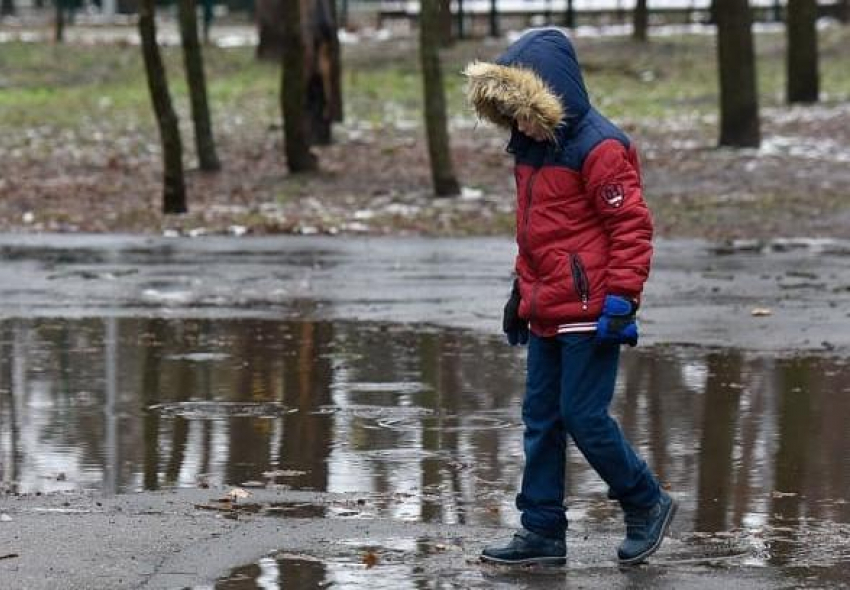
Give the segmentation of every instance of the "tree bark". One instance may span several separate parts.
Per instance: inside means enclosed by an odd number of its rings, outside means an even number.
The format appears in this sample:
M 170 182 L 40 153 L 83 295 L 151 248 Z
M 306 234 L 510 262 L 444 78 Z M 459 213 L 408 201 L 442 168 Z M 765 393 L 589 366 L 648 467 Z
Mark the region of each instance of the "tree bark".
M 305 116 L 306 81 L 305 76 L 305 50 L 301 27 L 301 8 L 299 0 L 283 0 L 283 29 L 284 47 L 282 63 L 281 104 L 283 119 L 285 150 L 288 168 L 291 173 L 311 172 L 317 168 L 317 161 L 310 149 L 309 136 Z
M 564 26 L 569 29 L 574 29 L 576 25 L 575 11 L 574 4 L 574 0 L 567 0 L 566 10 L 564 14 Z
M 305 50 L 306 109 L 306 113 L 309 118 L 309 141 L 315 145 L 328 145 L 332 143 L 332 124 L 337 106 L 334 103 L 334 40 L 338 34 L 331 6 L 334 0 L 302 0 L 300 7 L 302 11 L 302 40 Z
M 447 126 L 446 106 L 439 53 L 439 0 L 422 0 L 420 19 L 420 52 L 421 66 L 423 71 L 425 116 L 431 172 L 435 193 L 439 196 L 450 196 L 460 193 L 459 185 L 455 177 L 452 164 Z
M 164 180 L 163 191 L 163 212 L 167 214 L 187 212 L 182 156 L 182 144 L 177 117 L 172 104 L 166 73 L 156 39 L 155 10 L 154 0 L 141 0 L 139 7 L 139 16 L 138 23 L 149 91 L 158 125 L 162 147 Z
M 284 43 L 283 22 L 283 0 L 256 0 L 255 6 L 258 30 L 258 43 L 256 54 L 258 59 L 278 62 L 282 59 Z
M 751 28 L 752 14 L 747 0 L 716 0 L 717 37 L 720 95 L 720 145 L 732 147 L 758 147 L 761 141 L 757 90 L 756 67 L 753 40 Z
M 332 142 L 332 121 L 341 121 L 343 117 L 340 51 L 333 0 L 299 0 L 300 27 L 297 27 L 301 38 L 305 95 L 303 116 L 307 119 L 306 129 L 311 144 L 326 145 Z M 257 10 L 260 41 L 257 50 L 257 56 L 262 59 L 270 58 L 283 59 L 288 46 L 285 0 L 257 0 Z
M 179 18 L 184 61 L 191 106 L 194 128 L 196 149 L 201 170 L 208 171 L 220 171 L 221 165 L 216 150 L 212 128 L 203 61 L 202 49 L 198 33 L 196 0 L 179 0 Z
M 648 40 L 648 31 L 649 19 L 648 0 L 636 0 L 636 3 L 633 14 L 633 37 L 636 41 L 645 42 Z
M 818 38 L 816 26 L 817 12 L 817 0 L 788 0 L 787 11 L 787 59 L 786 63 L 787 81 L 787 102 L 792 103 L 812 103 L 818 101 L 819 91 Z
M 338 32 L 340 26 L 345 26 L 347 4 L 344 0 L 343 6 L 342 15 L 338 12 L 335 0 L 330 0 L 329 4 L 331 11 L 332 28 L 330 42 L 331 71 L 330 73 L 331 95 L 330 99 L 331 103 L 331 114 L 333 122 L 342 122 L 344 119 L 343 96 L 342 91 L 342 73 L 341 50 Z
M 441 47 L 448 47 L 452 45 L 454 38 L 453 29 L 454 25 L 452 17 L 451 4 L 451 0 L 438 0 L 439 4 L 438 23 L 438 39 Z M 421 29 L 422 10 L 420 5 L 420 31 Z
M 65 11 L 64 6 L 65 0 L 55 0 L 55 11 L 54 34 L 54 41 L 57 43 L 64 43 L 65 21 Z

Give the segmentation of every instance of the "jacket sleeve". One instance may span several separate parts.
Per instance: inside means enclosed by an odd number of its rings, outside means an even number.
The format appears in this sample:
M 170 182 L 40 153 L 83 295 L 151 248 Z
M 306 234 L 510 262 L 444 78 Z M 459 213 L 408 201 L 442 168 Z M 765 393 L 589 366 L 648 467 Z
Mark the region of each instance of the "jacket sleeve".
M 620 141 L 611 139 L 602 142 L 593 149 L 585 160 L 582 171 L 586 191 L 601 219 L 610 243 L 610 257 L 607 270 L 607 282 L 608 294 L 625 296 L 639 301 L 643 286 L 649 274 L 652 252 L 653 225 L 650 213 L 643 198 L 640 174 L 636 154 L 628 150 Z

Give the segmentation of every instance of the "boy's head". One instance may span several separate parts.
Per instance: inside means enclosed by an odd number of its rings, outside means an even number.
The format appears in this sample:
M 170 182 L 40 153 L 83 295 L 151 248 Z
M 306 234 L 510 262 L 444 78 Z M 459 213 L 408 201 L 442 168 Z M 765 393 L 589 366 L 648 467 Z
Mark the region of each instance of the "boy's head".
M 564 118 L 564 108 L 559 99 L 543 80 L 532 70 L 528 68 L 481 62 L 473 62 L 463 71 L 468 80 L 467 96 L 479 117 L 506 128 L 510 129 L 515 125 L 524 133 L 537 141 L 541 141 L 554 139 L 555 130 L 561 123 Z
M 478 61 L 469 64 L 463 73 L 468 79 L 467 96 L 479 117 L 506 128 L 518 131 L 537 141 L 557 141 L 561 132 L 567 128 L 570 119 L 583 116 L 590 106 L 580 69 L 571 43 L 563 31 L 553 28 L 531 30 L 518 39 L 493 63 Z

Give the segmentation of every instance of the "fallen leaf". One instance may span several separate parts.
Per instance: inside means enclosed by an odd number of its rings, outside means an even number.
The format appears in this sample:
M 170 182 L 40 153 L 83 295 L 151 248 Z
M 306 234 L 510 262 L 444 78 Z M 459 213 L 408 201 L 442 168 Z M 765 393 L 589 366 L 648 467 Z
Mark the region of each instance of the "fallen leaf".
M 234 488 L 226 494 L 233 500 L 243 499 L 251 496 L 251 493 L 241 488 Z
M 767 308 L 755 308 L 751 310 L 751 315 L 754 317 L 764 317 L 772 315 L 772 311 Z
M 368 551 L 363 556 L 362 561 L 366 566 L 367 569 L 374 567 L 378 562 L 378 556 L 374 552 Z

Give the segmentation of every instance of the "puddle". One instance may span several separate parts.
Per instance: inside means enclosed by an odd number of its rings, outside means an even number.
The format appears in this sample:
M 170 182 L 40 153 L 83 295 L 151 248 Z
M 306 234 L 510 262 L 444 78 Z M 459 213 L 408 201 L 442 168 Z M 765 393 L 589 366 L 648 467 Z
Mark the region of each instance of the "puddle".
M 251 484 L 297 490 L 350 494 L 363 501 L 261 505 L 260 514 L 277 518 L 392 519 L 419 523 L 515 526 L 514 496 L 522 464 L 521 398 L 524 381 L 524 351 L 505 346 L 501 338 L 457 330 L 399 324 L 238 319 L 89 318 L 85 319 L 6 319 L 0 321 L 0 489 L 14 493 L 95 490 L 111 492 Z M 747 540 L 746 566 L 778 565 L 803 577 L 826 573 L 845 584 L 850 582 L 850 384 L 848 359 L 827 355 L 775 356 L 725 349 L 668 346 L 625 351 L 613 410 L 626 432 L 681 503 L 678 537 L 715 540 L 731 533 Z M 574 531 L 620 530 L 620 513 L 605 497 L 606 487 L 573 451 L 568 458 L 569 515 Z M 329 581 L 336 553 L 306 563 L 271 559 L 246 567 L 252 584 L 268 569 L 281 579 L 310 575 Z M 415 564 L 401 562 L 381 580 L 415 580 Z M 471 587 L 466 566 L 445 587 Z M 362 564 L 349 555 L 339 567 L 347 577 Z
M 792 587 L 786 583 L 806 579 L 811 587 L 821 587 L 818 572 L 810 568 L 792 570 L 785 581 L 773 577 L 769 582 L 747 574 L 747 570 L 758 573 L 765 573 L 772 558 L 762 550 L 762 542 L 740 535 L 733 538 L 710 538 L 695 536 L 683 540 L 669 540 L 650 562 L 638 568 L 618 568 L 610 551 L 602 551 L 598 544 L 592 542 L 583 547 L 571 541 L 567 565 L 562 567 L 511 567 L 481 564 L 459 539 L 433 537 L 377 539 L 367 543 L 360 539 L 344 539 L 333 544 L 323 557 L 302 553 L 283 552 L 263 558 L 254 564 L 237 568 L 214 584 L 216 590 L 292 589 L 311 588 L 361 588 L 380 589 L 421 588 L 457 589 L 476 588 L 548 589 L 560 587 L 641 588 L 727 588 L 731 579 L 738 588 Z

